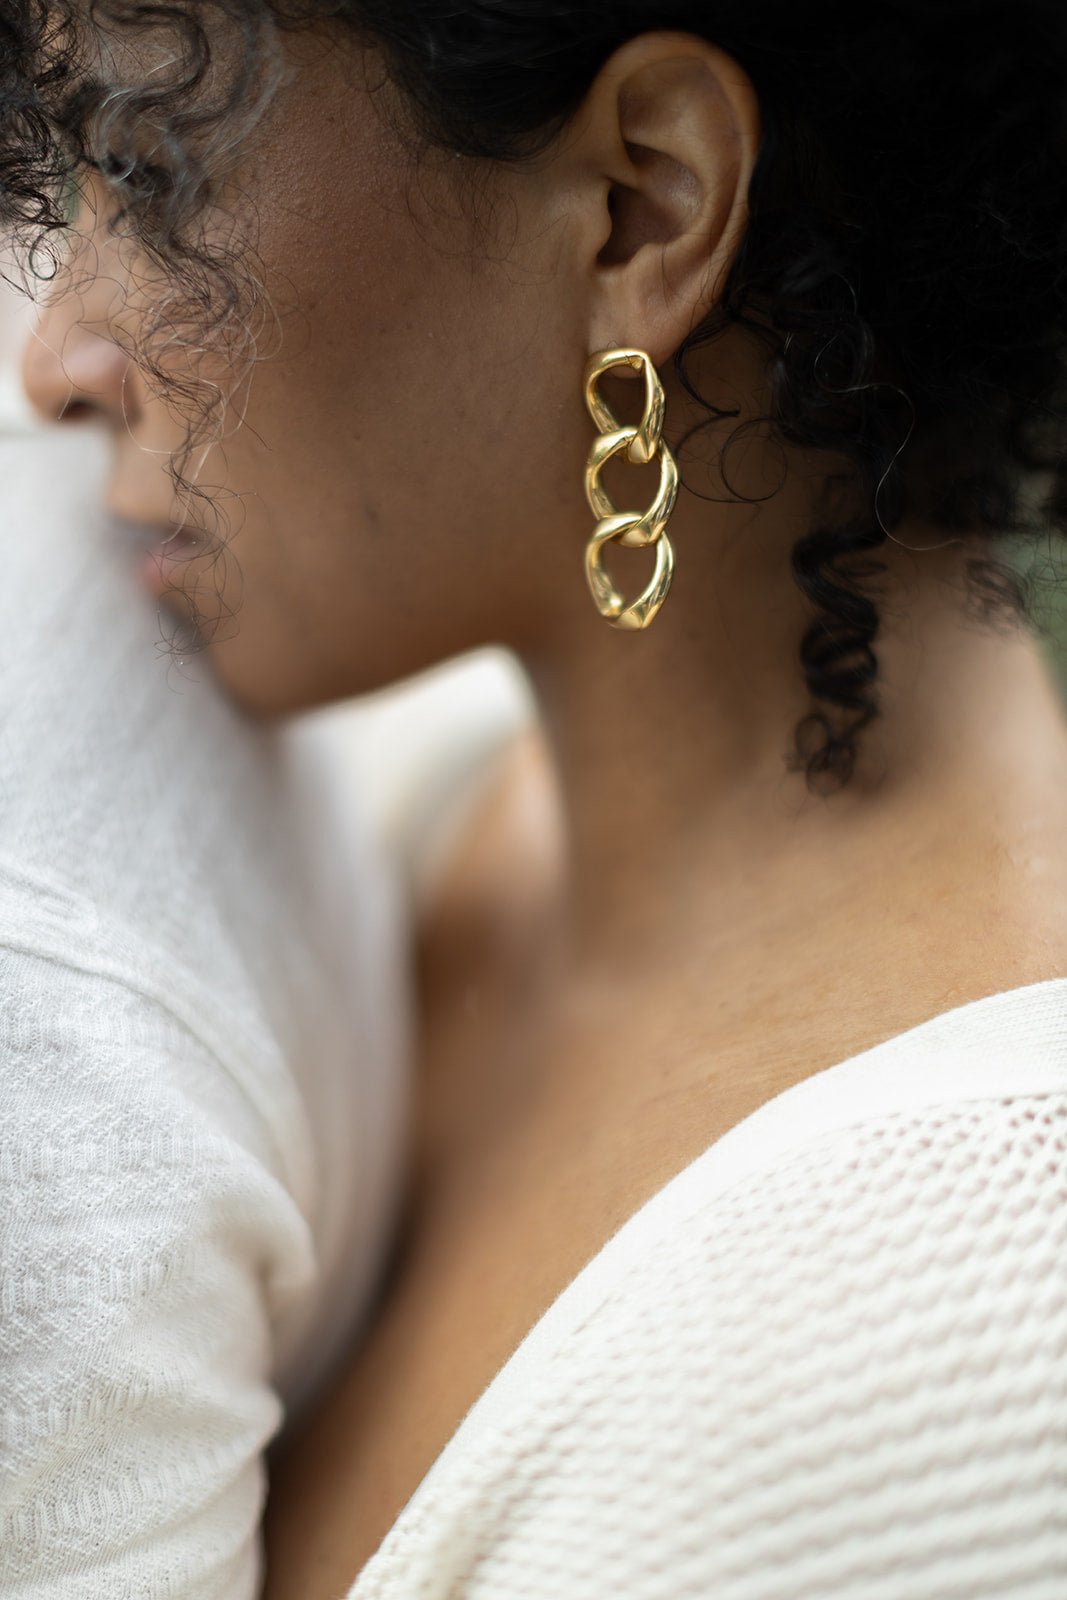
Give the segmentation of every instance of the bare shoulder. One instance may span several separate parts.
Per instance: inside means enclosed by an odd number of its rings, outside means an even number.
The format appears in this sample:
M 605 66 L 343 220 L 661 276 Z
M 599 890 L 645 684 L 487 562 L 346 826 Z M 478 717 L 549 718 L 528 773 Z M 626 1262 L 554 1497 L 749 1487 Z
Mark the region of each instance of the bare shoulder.
M 538 919 L 538 912 L 559 889 L 563 870 L 563 836 L 557 780 L 551 754 L 539 726 L 525 728 L 498 750 L 466 795 L 421 886 L 417 915 L 417 936 L 421 966 L 427 978 L 454 973 L 468 961 L 485 957 L 488 946 L 500 953 Z

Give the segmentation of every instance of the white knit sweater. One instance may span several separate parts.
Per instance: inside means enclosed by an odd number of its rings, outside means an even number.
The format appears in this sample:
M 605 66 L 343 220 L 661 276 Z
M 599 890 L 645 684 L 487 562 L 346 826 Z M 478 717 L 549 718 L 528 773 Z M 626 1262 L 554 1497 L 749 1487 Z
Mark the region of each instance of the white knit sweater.
M 1063 1600 L 1067 1593 L 1067 977 L 1010 990 L 952 1010 L 798 1084 L 744 1119 L 638 1211 L 552 1305 L 467 1417 L 349 1593 L 348 1600 L 999 1600 Z
M 0 1594 L 7 1600 L 252 1600 L 261 1583 L 262 1449 L 284 1420 L 312 1401 L 352 1343 L 376 1280 L 399 1189 L 409 1021 L 399 897 L 349 790 L 342 793 L 337 721 L 321 717 L 276 733 L 245 722 L 214 689 L 203 664 L 171 665 L 158 654 L 155 603 L 134 585 L 130 555 L 91 526 L 103 459 L 96 436 L 76 432 L 9 438 L 0 443 L 0 515 L 5 529 L 0 614 Z

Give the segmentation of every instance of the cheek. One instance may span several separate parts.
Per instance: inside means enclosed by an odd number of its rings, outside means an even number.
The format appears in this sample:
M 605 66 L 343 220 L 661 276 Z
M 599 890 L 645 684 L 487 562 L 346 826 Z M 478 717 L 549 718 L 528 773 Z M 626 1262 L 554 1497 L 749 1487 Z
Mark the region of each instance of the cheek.
M 225 598 L 240 608 L 217 655 L 219 670 L 240 697 L 262 709 L 283 709 L 370 689 L 486 641 L 512 643 L 581 578 L 579 553 L 588 516 L 580 489 L 588 429 L 579 391 L 584 346 L 549 266 L 489 249 L 466 205 L 390 145 L 364 98 L 329 90 L 269 145 L 246 185 L 259 221 L 257 252 L 280 331 L 253 372 L 241 427 L 227 440 L 222 457 L 226 487 L 238 498 L 232 545 L 239 574 Z
M 486 642 L 522 646 L 541 618 L 553 615 L 562 592 L 582 601 L 580 556 L 588 514 L 581 492 L 584 414 L 576 397 L 568 443 L 559 443 L 561 407 L 550 377 L 522 354 L 500 359 L 516 329 L 515 316 L 470 317 L 467 288 L 452 297 L 421 271 L 402 284 L 394 273 L 377 299 L 365 296 L 352 309 L 323 295 L 306 320 L 300 355 L 265 365 L 256 375 L 248 426 L 234 442 L 229 464 L 233 482 L 252 491 L 233 546 L 242 579 L 232 640 L 220 662 L 237 694 L 275 711 L 372 690 Z
M 363 194 L 326 237 L 325 219 L 310 234 L 275 233 L 274 260 L 290 259 L 287 281 L 294 308 L 284 316 L 282 354 L 256 372 L 247 418 L 268 447 L 258 457 L 257 486 L 282 516 L 278 534 L 287 541 L 303 520 L 309 540 L 300 558 L 309 577 L 329 563 L 342 568 L 357 553 L 360 573 L 388 581 L 396 562 L 413 562 L 406 583 L 433 587 L 476 564 L 481 580 L 495 561 L 515 560 L 514 546 L 525 529 L 579 505 L 582 437 L 579 357 L 568 364 L 567 350 L 581 345 L 561 323 L 553 296 L 543 286 L 518 288 L 506 265 L 471 255 L 467 220 L 458 239 L 430 237 L 408 205 Z

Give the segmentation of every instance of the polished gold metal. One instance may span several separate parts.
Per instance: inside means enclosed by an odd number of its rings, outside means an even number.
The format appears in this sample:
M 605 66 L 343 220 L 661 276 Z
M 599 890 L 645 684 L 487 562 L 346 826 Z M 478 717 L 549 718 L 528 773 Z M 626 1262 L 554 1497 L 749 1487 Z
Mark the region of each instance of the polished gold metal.
M 585 550 L 585 569 L 588 586 L 600 614 L 614 626 L 629 630 L 644 629 L 657 613 L 669 589 L 674 569 L 674 551 L 664 531 L 676 500 L 679 476 L 674 458 L 662 438 L 665 393 L 648 354 L 637 349 L 613 348 L 592 355 L 584 372 L 584 393 L 587 409 L 601 431 L 590 449 L 585 472 L 585 491 L 588 504 L 599 520 Z M 659 458 L 660 478 L 657 492 L 646 512 L 619 511 L 601 483 L 600 474 L 607 461 L 624 452 L 631 464 L 642 465 Z M 655 547 L 655 566 L 652 578 L 638 597 L 629 604 L 610 581 L 603 566 L 603 549 L 609 541 L 627 548 Z M 645 383 L 645 407 L 638 426 L 622 426 L 597 390 L 601 374 L 622 363 L 643 372 Z
M 628 630 L 640 630 L 647 626 L 660 608 L 671 584 L 674 568 L 673 548 L 666 536 L 661 536 L 655 543 L 655 565 L 652 578 L 638 597 L 628 604 L 612 583 L 602 565 L 604 543 L 613 538 L 613 529 L 601 521 L 586 547 L 585 562 L 586 579 L 599 613 L 613 625 Z

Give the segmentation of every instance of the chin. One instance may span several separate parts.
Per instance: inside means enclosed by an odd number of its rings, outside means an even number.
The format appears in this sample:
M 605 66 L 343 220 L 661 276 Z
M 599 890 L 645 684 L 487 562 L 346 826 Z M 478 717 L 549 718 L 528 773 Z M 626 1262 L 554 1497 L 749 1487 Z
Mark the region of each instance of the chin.
M 334 703 L 382 686 L 382 682 L 347 651 L 342 658 L 328 650 L 328 637 L 309 628 L 305 637 L 290 627 L 279 628 L 257 618 L 252 607 L 214 606 L 210 614 L 200 615 L 181 591 L 172 586 L 161 598 L 160 624 L 170 655 L 214 679 L 226 696 L 248 714 L 259 717 L 286 716 Z
M 369 651 L 357 658 L 327 659 L 320 653 L 301 650 L 293 640 L 280 640 L 270 645 L 253 637 L 251 628 L 237 630 L 235 622 L 229 637 L 208 641 L 192 652 L 189 659 L 205 661 L 222 691 L 248 715 L 258 718 L 284 717 L 325 707 L 345 700 L 382 691 L 435 666 L 449 656 L 399 657 L 394 650 L 377 656 Z
M 383 607 L 339 609 L 337 614 L 310 616 L 298 612 L 291 600 L 262 609 L 251 604 L 249 592 L 241 605 L 216 604 L 197 629 L 190 619 L 192 608 L 186 595 L 171 593 L 167 606 L 173 619 L 172 653 L 205 662 L 223 692 L 247 714 L 258 717 L 284 717 L 382 691 L 494 640 L 441 635 L 437 614 L 423 627 L 410 614 L 400 623 L 387 614 L 383 627 Z
M 239 636 L 222 642 L 209 643 L 202 648 L 201 658 L 208 661 L 213 677 L 229 698 L 248 714 L 257 717 L 281 717 L 315 709 L 367 692 L 371 686 L 359 672 L 328 671 L 320 664 L 280 652 L 267 653 L 251 648 L 242 648 Z

